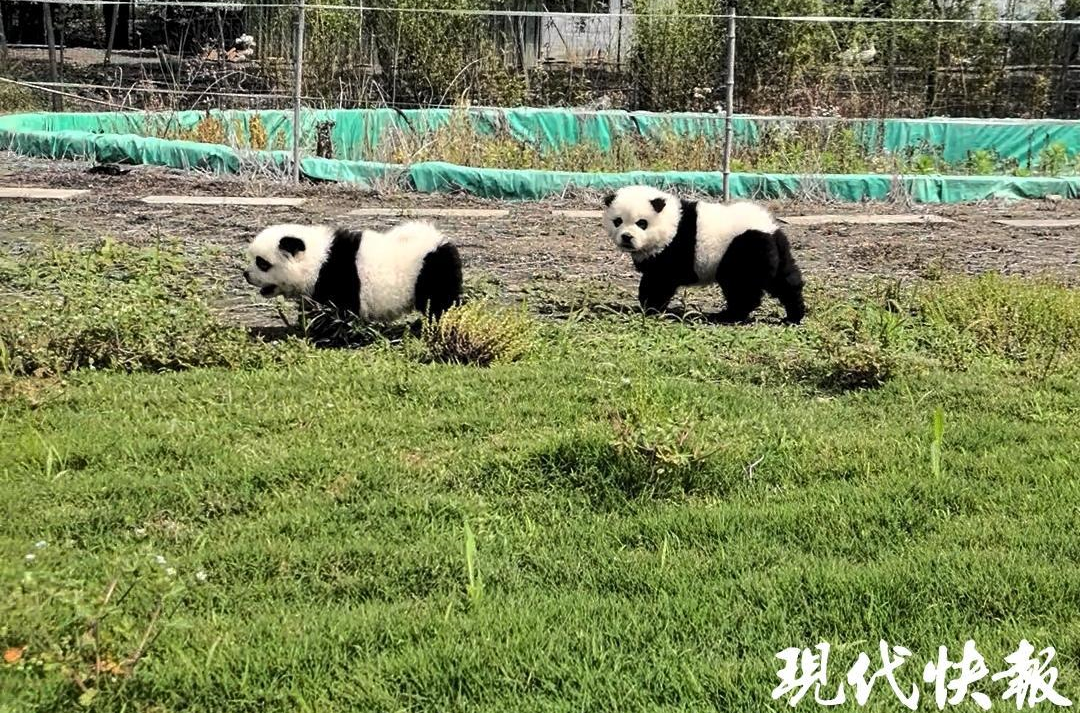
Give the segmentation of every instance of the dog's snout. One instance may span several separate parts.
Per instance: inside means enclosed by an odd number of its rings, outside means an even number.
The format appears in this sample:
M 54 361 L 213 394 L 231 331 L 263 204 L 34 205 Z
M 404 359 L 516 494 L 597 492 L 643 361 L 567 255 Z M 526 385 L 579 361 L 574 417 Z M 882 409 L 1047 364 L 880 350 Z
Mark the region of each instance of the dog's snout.
M 633 240 L 633 236 L 629 233 L 624 233 L 619 237 L 621 237 L 621 241 L 623 245 L 628 246 L 632 245 Z

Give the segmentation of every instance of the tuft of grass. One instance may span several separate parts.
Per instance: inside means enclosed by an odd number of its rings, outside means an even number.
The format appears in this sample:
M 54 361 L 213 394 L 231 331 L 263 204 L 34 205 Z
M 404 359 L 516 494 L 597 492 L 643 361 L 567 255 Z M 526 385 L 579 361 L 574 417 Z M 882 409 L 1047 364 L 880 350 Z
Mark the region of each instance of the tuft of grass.
M 34 112 L 47 110 L 48 103 L 42 94 L 25 87 L 6 82 L 0 82 L 0 114 Z
M 880 387 L 897 375 L 902 367 L 902 353 L 906 344 L 906 324 L 899 316 L 872 302 L 862 303 L 840 303 L 808 323 L 806 337 L 810 351 L 803 354 L 803 362 L 796 371 L 826 390 L 845 391 Z
M 179 247 L 137 248 L 106 240 L 90 248 L 50 248 L 19 257 L 19 263 L 0 262 L 0 288 L 9 293 L 0 300 L 0 368 L 9 375 L 58 375 L 78 369 L 138 370 L 161 371 L 207 366 L 244 367 L 264 363 L 271 353 L 240 328 L 224 324 L 211 308 L 209 288 L 191 272 Z
M 694 472 L 702 467 L 713 450 L 706 449 L 701 442 L 701 434 L 697 432 L 700 420 L 688 414 L 672 414 L 667 409 L 645 408 L 639 403 L 633 403 L 627 407 L 617 409 L 610 417 L 613 435 L 611 444 L 621 475 L 619 479 L 624 493 L 630 496 L 646 495 L 656 497 L 692 491 Z
M 421 357 L 429 361 L 480 366 L 518 361 L 533 348 L 536 334 L 536 324 L 521 311 L 477 301 L 454 306 L 437 319 L 425 318 L 421 326 L 420 337 Z

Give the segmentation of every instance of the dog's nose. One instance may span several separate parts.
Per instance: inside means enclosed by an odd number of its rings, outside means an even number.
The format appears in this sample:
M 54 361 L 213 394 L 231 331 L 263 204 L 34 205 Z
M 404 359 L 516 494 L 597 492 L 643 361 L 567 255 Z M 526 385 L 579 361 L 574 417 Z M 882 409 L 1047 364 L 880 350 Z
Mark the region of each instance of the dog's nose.
M 244 271 L 243 269 L 243 276 L 245 279 L 249 279 L 250 275 L 250 274 L 249 270 L 245 269 Z
M 625 233 L 621 235 L 621 239 L 622 245 L 627 246 L 631 246 L 633 241 L 633 237 L 630 233 Z

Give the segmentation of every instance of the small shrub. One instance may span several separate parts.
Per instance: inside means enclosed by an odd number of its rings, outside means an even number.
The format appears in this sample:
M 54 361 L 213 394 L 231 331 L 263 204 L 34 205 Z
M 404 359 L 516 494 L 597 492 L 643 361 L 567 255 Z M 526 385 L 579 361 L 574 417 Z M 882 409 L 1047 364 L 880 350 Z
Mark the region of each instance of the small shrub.
M 895 376 L 897 372 L 897 362 L 894 355 L 877 344 L 867 341 L 853 341 L 842 339 L 825 338 L 820 341 L 819 358 L 810 370 L 822 388 L 838 391 L 845 391 L 878 388 Z
M 906 348 L 908 340 L 907 325 L 901 316 L 870 302 L 862 305 L 844 305 L 807 325 L 812 357 L 801 367 L 802 375 L 814 381 L 822 388 L 839 391 L 878 388 L 898 374 L 901 366 L 900 353 Z
M 305 298 L 301 301 L 299 315 L 299 327 L 304 337 L 317 347 L 324 348 L 362 348 L 384 340 L 395 341 L 404 331 L 398 328 L 390 329 L 383 325 L 377 325 L 365 322 L 353 314 L 332 307 L 319 304 Z
M 521 313 L 507 309 L 490 307 L 481 302 L 471 302 L 451 308 L 437 320 L 425 319 L 421 327 L 420 339 L 423 358 L 430 361 L 481 366 L 516 361 L 529 352 L 532 347 L 535 336 L 535 326 L 531 319 Z
M 142 249 L 105 241 L 94 248 L 53 250 L 27 256 L 15 269 L 0 263 L 0 284 L 21 297 L 0 302 L 0 351 L 5 372 L 15 375 L 56 375 L 77 369 L 172 370 L 201 366 L 241 366 L 261 362 L 269 353 L 259 349 L 244 329 L 223 325 L 209 305 L 205 286 L 187 269 L 180 249 Z
M 924 175 L 938 173 L 939 169 L 937 160 L 932 156 L 925 154 L 915 155 L 910 164 L 911 171 L 916 174 Z
M 1038 168 L 1041 173 L 1051 176 L 1058 176 L 1063 174 L 1069 166 L 1069 159 L 1068 150 L 1065 144 L 1061 142 L 1053 142 L 1040 151 L 1038 159 Z
M 969 152 L 966 167 L 968 173 L 975 175 L 991 175 L 999 172 L 1000 168 L 997 152 L 994 150 L 979 149 Z

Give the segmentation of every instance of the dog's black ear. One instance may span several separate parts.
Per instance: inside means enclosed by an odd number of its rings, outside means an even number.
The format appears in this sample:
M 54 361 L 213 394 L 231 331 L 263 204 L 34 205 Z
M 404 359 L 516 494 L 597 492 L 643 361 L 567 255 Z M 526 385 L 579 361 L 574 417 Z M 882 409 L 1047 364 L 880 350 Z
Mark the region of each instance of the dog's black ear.
M 294 257 L 299 253 L 305 250 L 305 244 L 301 239 L 291 236 L 285 236 L 280 239 L 279 244 L 279 249 L 284 252 Z
M 656 213 L 662 212 L 666 205 L 666 200 L 663 198 L 653 198 L 650 202 Z
M 615 199 L 615 193 L 609 193 L 603 198 L 603 202 L 606 207 L 610 207 Z

